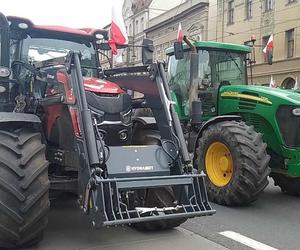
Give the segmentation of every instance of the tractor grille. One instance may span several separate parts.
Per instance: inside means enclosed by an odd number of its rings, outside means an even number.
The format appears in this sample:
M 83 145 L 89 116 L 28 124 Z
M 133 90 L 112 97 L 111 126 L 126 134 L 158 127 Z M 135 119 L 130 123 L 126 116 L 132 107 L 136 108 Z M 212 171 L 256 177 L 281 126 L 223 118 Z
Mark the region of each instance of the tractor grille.
M 300 116 L 297 116 L 293 115 L 292 110 L 296 108 L 297 107 L 291 106 L 281 106 L 278 110 L 276 114 L 277 121 L 279 125 L 280 130 L 284 139 L 286 146 L 291 147 L 300 147 Z

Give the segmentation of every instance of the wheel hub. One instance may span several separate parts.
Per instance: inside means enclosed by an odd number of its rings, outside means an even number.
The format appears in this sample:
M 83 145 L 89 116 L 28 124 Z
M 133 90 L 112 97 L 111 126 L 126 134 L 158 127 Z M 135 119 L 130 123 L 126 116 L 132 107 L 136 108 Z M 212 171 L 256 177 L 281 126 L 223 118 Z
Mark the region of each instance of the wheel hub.
M 207 175 L 209 179 L 215 186 L 222 187 L 227 185 L 230 181 L 232 177 L 233 173 L 233 162 L 229 148 L 224 144 L 220 142 L 213 142 L 208 148 L 205 157 L 205 166 Z

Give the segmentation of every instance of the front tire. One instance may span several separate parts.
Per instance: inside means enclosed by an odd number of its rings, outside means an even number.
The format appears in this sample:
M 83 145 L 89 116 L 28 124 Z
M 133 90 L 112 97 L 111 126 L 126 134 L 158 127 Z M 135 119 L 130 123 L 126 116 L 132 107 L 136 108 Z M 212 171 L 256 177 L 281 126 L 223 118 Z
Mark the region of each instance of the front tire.
M 12 131 L 0 130 L 0 248 L 12 248 L 36 244 L 43 238 L 43 231 L 47 224 L 47 215 L 50 205 L 48 196 L 50 184 L 48 178 L 48 163 L 45 158 L 45 146 L 41 142 L 41 135 L 28 129 L 18 129 Z
M 256 132 L 252 126 L 248 126 L 244 122 L 232 121 L 226 121 L 212 125 L 204 131 L 201 137 L 197 142 L 197 147 L 195 153 L 195 164 L 201 172 L 202 169 L 208 176 L 207 190 L 210 200 L 221 205 L 234 206 L 245 205 L 255 201 L 268 184 L 268 176 L 270 172 L 268 165 L 270 158 L 266 151 L 267 146 L 262 139 L 262 135 Z

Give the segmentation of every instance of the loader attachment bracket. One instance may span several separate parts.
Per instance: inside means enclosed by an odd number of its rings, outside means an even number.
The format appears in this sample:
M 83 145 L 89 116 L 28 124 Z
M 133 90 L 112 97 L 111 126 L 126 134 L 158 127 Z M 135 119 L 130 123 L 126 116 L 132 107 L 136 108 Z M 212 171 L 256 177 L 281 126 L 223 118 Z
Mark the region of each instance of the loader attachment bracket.
M 198 216 L 213 215 L 215 212 L 209 204 L 205 186 L 204 174 L 192 174 L 188 175 L 181 175 L 131 178 L 120 178 L 108 179 L 96 178 L 96 188 L 93 192 L 94 206 L 93 213 L 91 209 L 92 218 L 96 227 L 110 226 L 124 224 L 128 224 L 149 221 L 162 220 L 176 218 L 192 218 Z M 149 207 L 131 206 L 124 200 L 129 192 L 133 192 L 142 189 L 157 188 L 159 187 L 168 187 L 180 189 L 179 195 L 176 196 L 177 204 L 172 207 Z

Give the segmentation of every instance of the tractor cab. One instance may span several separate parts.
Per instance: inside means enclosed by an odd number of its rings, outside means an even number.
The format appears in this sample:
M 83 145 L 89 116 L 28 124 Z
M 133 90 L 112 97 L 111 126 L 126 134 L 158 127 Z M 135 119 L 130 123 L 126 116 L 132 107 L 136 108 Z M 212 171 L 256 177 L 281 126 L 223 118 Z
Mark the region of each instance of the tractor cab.
M 108 35 L 106 30 L 86 28 L 84 29 L 75 29 L 67 27 L 59 26 L 35 25 L 30 20 L 23 18 L 10 16 L 8 19 L 10 23 L 11 53 L 11 60 L 21 60 L 31 64 L 55 58 L 66 56 L 71 51 L 80 52 L 81 55 L 82 69 L 83 76 L 88 77 L 98 77 L 101 72 L 97 48 L 97 44 L 101 42 L 101 40 L 106 39 Z
M 10 24 L 10 38 L 11 44 L 10 48 L 11 62 L 20 61 L 39 68 L 45 68 L 48 64 L 49 66 L 58 58 L 66 58 L 70 51 L 81 53 L 81 69 L 84 80 L 84 86 L 89 106 L 96 118 L 100 134 L 105 140 L 108 145 L 127 144 L 131 138 L 131 97 L 115 83 L 108 81 L 104 79 L 99 57 L 98 45 L 109 38 L 106 30 L 86 28 L 84 29 L 75 29 L 66 27 L 58 26 L 35 25 L 30 20 L 19 17 L 8 17 Z M 35 85 L 39 88 L 34 91 L 35 98 L 49 100 L 48 102 L 43 102 L 45 111 L 54 115 L 47 118 L 47 124 L 52 127 L 45 128 L 48 140 L 52 143 L 57 143 L 55 139 L 59 133 L 60 123 L 64 124 L 64 129 L 67 129 L 63 120 L 64 109 L 61 106 L 58 113 L 58 104 L 50 100 L 54 100 L 59 96 L 68 94 L 69 90 L 67 81 L 61 80 L 60 75 L 53 74 L 54 81 L 50 82 L 41 82 Z M 16 64 L 19 80 L 28 86 L 28 70 Z M 47 74 L 52 75 L 52 72 L 47 71 Z
M 192 50 L 185 44 L 183 47 L 182 59 L 177 60 L 172 47 L 166 51 L 169 57 L 168 64 L 168 79 L 170 88 L 173 93 L 173 97 L 178 104 L 177 109 L 182 119 L 188 120 L 191 106 L 190 97 L 191 95 L 202 102 L 203 115 L 203 119 L 206 120 L 213 116 L 217 115 L 217 104 L 218 94 L 221 87 L 229 85 L 235 85 L 248 84 L 247 73 L 247 62 L 246 64 L 247 54 L 252 51 L 250 47 L 241 45 L 223 44 L 207 41 L 198 41 L 194 45 L 198 52 L 192 57 Z M 193 69 L 191 72 L 191 60 L 193 60 Z

